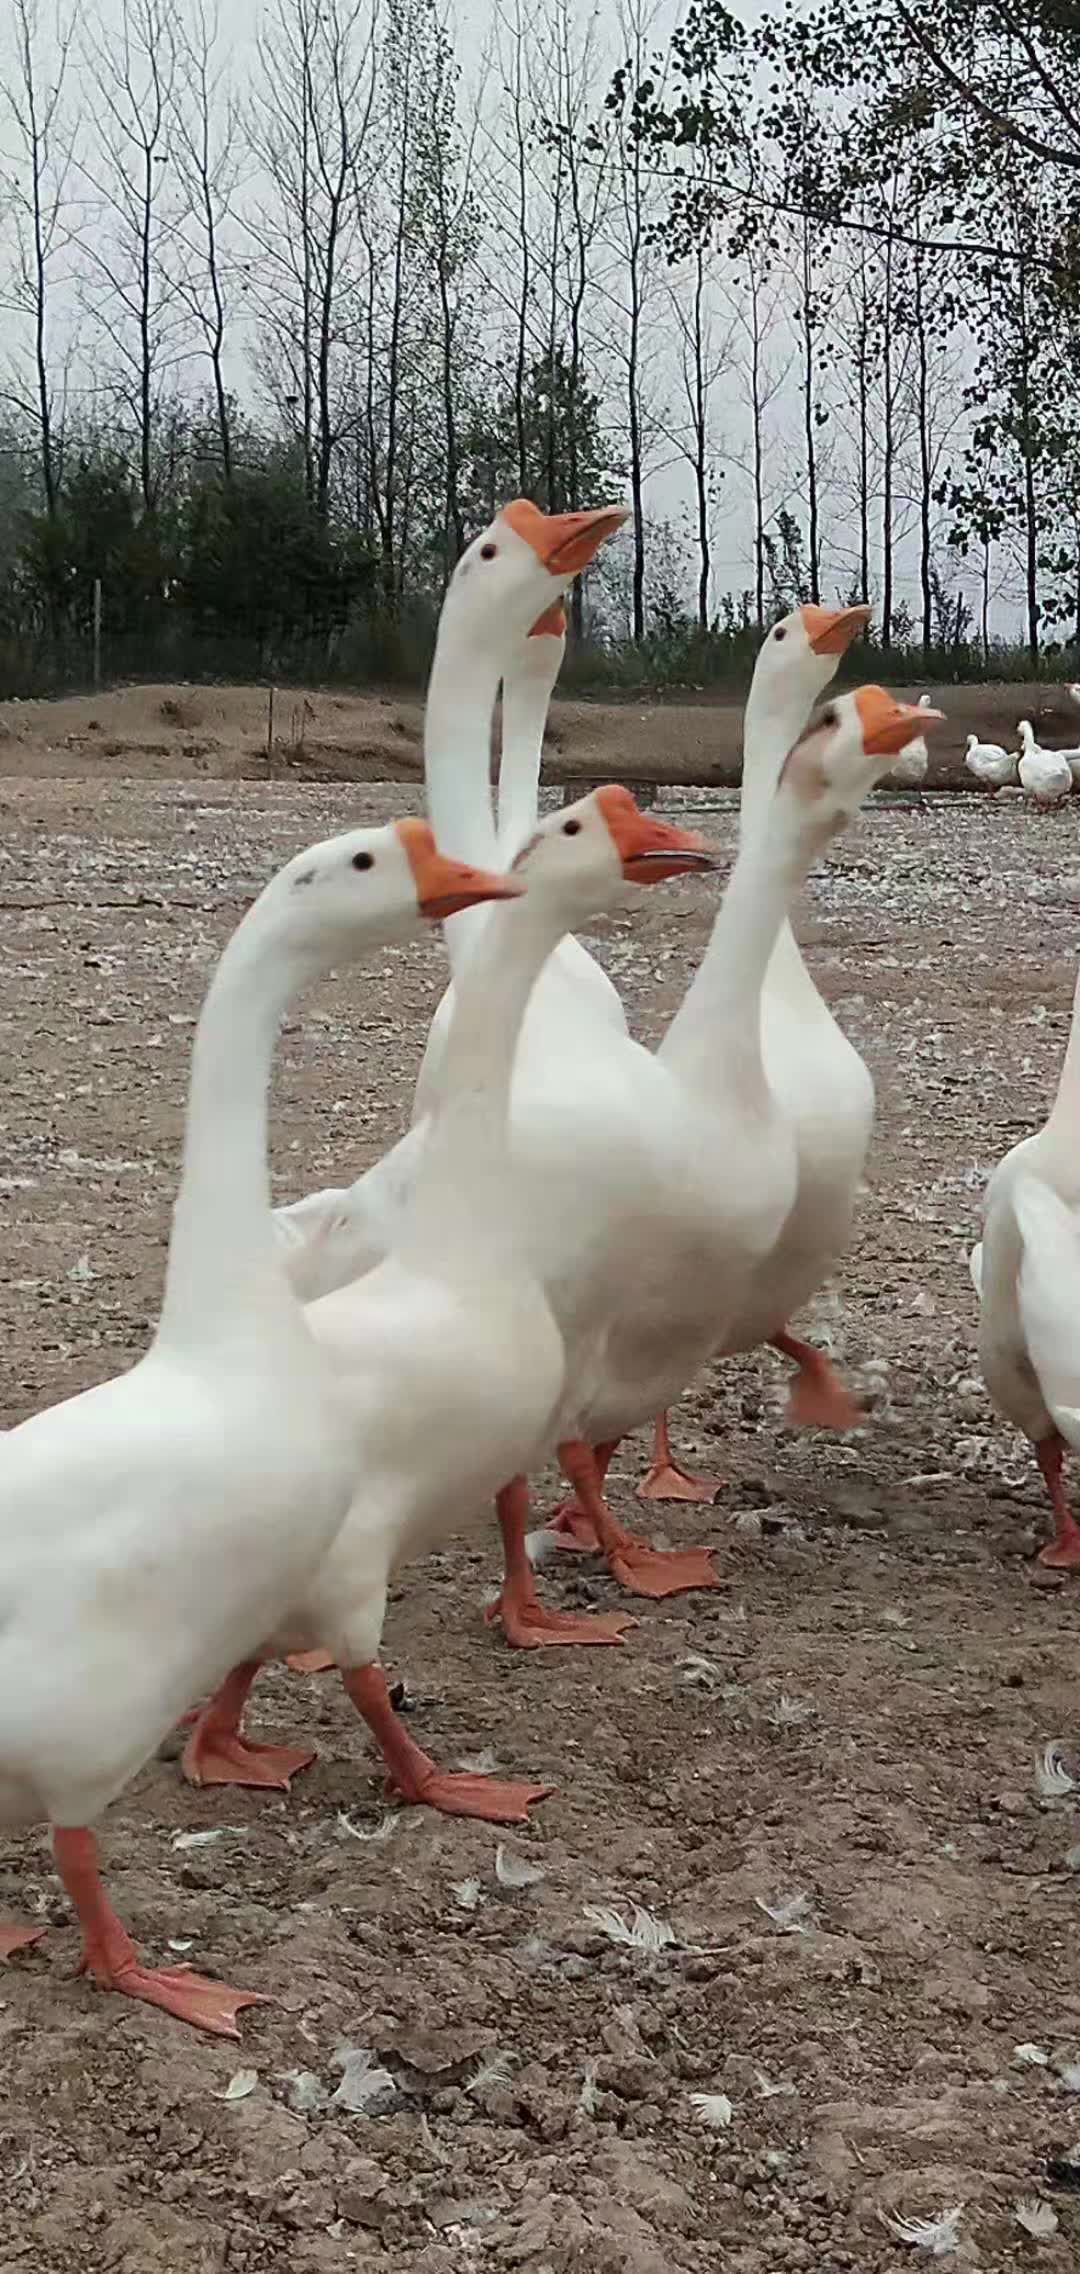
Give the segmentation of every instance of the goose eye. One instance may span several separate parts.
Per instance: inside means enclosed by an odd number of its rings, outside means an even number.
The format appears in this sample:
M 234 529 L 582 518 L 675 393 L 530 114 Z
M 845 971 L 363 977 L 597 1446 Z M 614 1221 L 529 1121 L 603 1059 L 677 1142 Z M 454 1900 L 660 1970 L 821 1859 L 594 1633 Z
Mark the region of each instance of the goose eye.
M 837 713 L 834 707 L 830 706 L 822 715 L 821 724 L 827 727 L 835 727 L 837 723 Z
M 485 544 L 481 547 L 480 554 L 480 558 L 486 561 L 495 558 L 497 554 L 497 547 L 494 543 L 490 542 Z
M 358 852 L 352 859 L 352 868 L 360 873 L 371 870 L 374 865 L 374 856 L 368 852 Z
M 781 641 L 785 639 L 786 635 L 786 627 L 780 626 L 775 629 L 773 637 L 777 641 Z
M 575 836 L 580 833 L 582 825 L 579 820 L 570 820 L 563 824 L 563 833 L 568 836 Z

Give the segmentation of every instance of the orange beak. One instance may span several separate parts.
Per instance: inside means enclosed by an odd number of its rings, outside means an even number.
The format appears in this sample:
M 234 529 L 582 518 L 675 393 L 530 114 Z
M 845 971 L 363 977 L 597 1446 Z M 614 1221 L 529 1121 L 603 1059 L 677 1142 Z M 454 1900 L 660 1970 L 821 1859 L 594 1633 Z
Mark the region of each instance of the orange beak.
M 557 601 L 550 606 L 532 627 L 528 636 L 533 637 L 547 635 L 559 638 L 565 638 L 567 630 L 567 621 L 566 614 L 561 602 Z
M 525 888 L 521 881 L 510 876 L 494 874 L 442 855 L 437 848 L 433 833 L 427 824 L 414 819 L 397 822 L 397 832 L 405 847 L 414 881 L 419 912 L 428 920 L 441 921 L 470 907 L 487 902 L 520 897 Z
M 645 885 L 684 874 L 715 871 L 718 855 L 699 834 L 676 827 L 640 811 L 629 791 L 618 784 L 599 788 L 594 795 L 620 857 L 624 879 L 630 882 Z
M 532 547 L 542 565 L 554 576 L 574 576 L 592 561 L 603 542 L 629 518 L 624 508 L 605 508 L 559 514 L 545 514 L 528 499 L 511 500 L 502 510 L 502 519 Z
M 864 631 L 870 619 L 871 609 L 862 603 L 839 610 L 828 610 L 811 603 L 804 603 L 800 611 L 812 652 L 818 656 L 842 656 L 855 639 Z
M 867 755 L 895 755 L 931 725 L 943 719 L 945 714 L 938 710 L 900 702 L 880 686 L 868 685 L 857 690 L 854 698 L 862 732 L 863 744 Z

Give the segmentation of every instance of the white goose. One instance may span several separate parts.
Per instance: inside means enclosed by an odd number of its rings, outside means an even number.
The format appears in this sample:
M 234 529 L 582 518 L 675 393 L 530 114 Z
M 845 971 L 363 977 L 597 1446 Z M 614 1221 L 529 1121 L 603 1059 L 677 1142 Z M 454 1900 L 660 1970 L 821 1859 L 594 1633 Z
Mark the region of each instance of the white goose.
M 502 691 L 502 737 L 498 783 L 497 838 L 499 861 L 510 861 L 537 826 L 544 731 L 551 697 L 565 655 L 567 622 L 562 601 L 549 608 L 514 652 L 504 673 Z M 604 968 L 570 935 L 557 948 L 557 967 L 588 990 L 597 1011 L 625 1032 L 626 1020 L 621 998 Z M 414 1119 L 422 1107 L 423 1075 L 414 1105 Z M 614 508 L 603 535 L 611 534 L 618 525 Z
M 927 744 L 924 736 L 920 735 L 911 741 L 899 754 L 894 764 L 889 770 L 888 781 L 906 788 L 921 789 L 926 779 L 929 761 Z M 932 697 L 925 693 L 918 698 L 919 708 L 931 709 Z
M 979 782 L 994 790 L 1015 785 L 1018 779 L 1018 763 L 1016 755 L 1006 750 L 1003 746 L 981 742 L 974 733 L 968 733 L 964 764 Z
M 1000 1412 L 1033 1443 L 1055 1517 L 1055 1539 L 1042 1549 L 1039 1560 L 1050 1567 L 1080 1570 L 1080 1527 L 1071 1513 L 1062 1479 L 1065 1446 L 1080 1450 L 1080 979 L 1074 997 L 1070 1035 L 1057 1095 L 1043 1130 L 1015 1145 L 995 1169 L 985 1195 L 983 1237 L 971 1258 L 972 1276 L 979 1298 L 979 1356 L 985 1383 Z
M 546 1627 L 516 1519 L 522 1490 L 514 1481 L 547 1454 L 564 1398 L 565 1350 L 537 1269 L 536 1218 L 511 1161 L 509 1119 L 513 1058 L 528 999 L 548 958 L 569 927 L 622 899 L 624 887 L 715 865 L 700 839 L 639 814 L 628 792 L 609 786 L 542 822 L 514 866 L 527 898 L 485 927 L 458 977 L 442 1065 L 442 1098 L 433 1106 L 423 1156 L 392 1256 L 360 1281 L 308 1306 L 307 1319 L 362 1421 L 363 1466 L 350 1513 L 324 1561 L 317 1563 L 276 1641 L 279 1648 L 323 1648 L 341 1668 L 346 1690 L 379 1742 L 395 1787 L 404 1797 L 452 1813 L 518 1822 L 548 1788 L 436 1769 L 394 1715 L 377 1657 L 391 1573 L 498 1497 L 514 1564 L 514 1590 L 534 1635 Z M 193 1782 L 283 1784 L 311 1755 L 246 1744 L 239 1722 L 258 1660 L 239 1666 L 199 1719 L 184 1758 Z M 561 1641 L 617 1641 L 626 1620 L 558 1619 L 545 1622 Z
M 514 500 L 468 548 L 447 590 L 425 708 L 425 764 L 429 801 L 449 824 L 452 842 L 486 843 L 491 861 L 529 832 L 536 819 L 543 733 L 550 695 L 566 643 L 560 595 L 626 517 L 622 507 L 546 516 L 525 500 Z M 411 1130 L 349 1187 L 323 1189 L 275 1212 L 286 1269 L 297 1293 L 307 1301 L 347 1284 L 390 1252 L 417 1171 L 427 1112 L 439 1090 L 439 1070 L 452 1008 L 452 984 L 436 1007 L 414 1095 Z M 600 966 L 571 936 L 562 940 L 543 977 L 544 990 L 574 984 L 601 1022 L 626 1031 L 620 997 Z M 506 635 L 506 604 L 510 583 L 523 555 L 545 569 L 545 607 L 530 636 Z M 500 830 L 496 843 L 489 785 L 491 718 L 501 677 L 504 683 L 503 764 L 500 770 Z M 473 933 L 452 927 L 447 940 L 460 960 Z
M 1022 747 L 1018 765 L 1018 774 L 1021 787 L 1031 796 L 1039 810 L 1049 811 L 1063 803 L 1072 792 L 1073 779 L 1067 755 L 1042 748 L 1037 742 L 1030 721 L 1023 719 L 1018 722 L 1018 732 Z
M 515 888 L 442 860 L 424 823 L 348 833 L 297 856 L 269 883 L 228 944 L 205 1001 L 194 1048 L 183 1161 L 160 1321 L 149 1353 L 130 1371 L 29 1419 L 0 1438 L 0 1822 L 51 1822 L 56 1865 L 83 1927 L 85 1964 L 101 1985 L 158 2006 L 212 2033 L 236 2036 L 235 2014 L 255 1997 L 180 1968 L 145 1968 L 102 1889 L 91 1823 L 140 1768 L 188 1702 L 271 1631 L 345 1517 L 357 1470 L 357 1428 L 282 1272 L 270 1214 L 266 1143 L 267 1089 L 278 1020 L 291 997 L 329 966 L 420 930 L 423 919 Z M 0 1956 L 36 1939 L 39 1930 L 6 1927 Z
M 869 1071 L 834 1019 L 808 972 L 786 918 L 770 960 L 763 991 L 763 1044 L 768 1082 L 791 1127 L 798 1156 L 798 1196 L 783 1234 L 753 1283 L 732 1349 L 750 1349 L 765 1340 L 798 1364 L 789 1410 L 792 1422 L 844 1429 L 861 1418 L 825 1355 L 791 1334 L 787 1322 L 821 1285 L 847 1246 L 873 1124 L 874 1092 Z M 741 833 L 743 841 L 762 828 L 786 754 L 804 728 L 812 705 L 832 678 L 842 655 L 864 628 L 870 613 L 863 605 L 831 611 L 807 603 L 774 626 L 759 651 L 745 713 Z M 719 1480 L 695 1475 L 671 1458 L 667 1416 L 658 1418 L 653 1463 L 640 1489 L 645 1498 L 692 1500 L 715 1498 Z M 708 1017 L 704 965 L 686 999 L 660 1054 L 679 1048 L 688 1023 Z M 559 1529 L 587 1542 L 578 1512 L 559 1511 Z
M 568 1401 L 560 1459 L 614 1574 L 640 1592 L 669 1592 L 662 1569 L 654 1574 L 651 1553 L 616 1524 L 602 1496 L 603 1473 L 617 1440 L 669 1401 L 712 1353 L 740 1346 L 748 1308 L 802 1188 L 796 1129 L 769 1073 L 764 1044 L 763 986 L 788 903 L 810 866 L 911 735 L 914 721 L 932 719 L 876 687 L 833 701 L 820 723 L 789 751 L 767 813 L 749 820 L 703 965 L 649 1075 L 635 1077 L 636 1211 L 620 1224 L 613 1176 L 603 1245 L 630 1251 L 633 1262 L 607 1281 L 606 1306 L 594 1293 L 589 1331 L 568 1342 Z

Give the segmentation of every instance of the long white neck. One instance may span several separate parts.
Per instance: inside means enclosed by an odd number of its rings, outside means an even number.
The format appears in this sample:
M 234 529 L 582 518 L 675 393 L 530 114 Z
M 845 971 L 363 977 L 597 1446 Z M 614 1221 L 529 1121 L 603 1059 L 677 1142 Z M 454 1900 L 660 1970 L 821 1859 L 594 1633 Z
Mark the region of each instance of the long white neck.
M 547 959 L 566 931 L 567 920 L 536 891 L 519 901 L 491 907 L 486 924 L 455 981 L 454 1003 L 441 1074 L 441 1100 L 429 1133 L 400 1252 L 413 1254 L 422 1268 L 484 1276 L 505 1266 L 509 1253 L 522 1246 L 523 1230 L 510 1149 L 510 1100 L 516 1046 L 532 990 Z
M 804 880 L 823 841 L 792 794 L 782 787 L 775 793 L 767 824 L 744 835 L 702 963 L 662 1045 L 661 1056 L 691 1088 L 708 1093 L 738 1083 L 740 1096 L 763 1095 L 766 1087 L 761 1051 L 761 1003 L 763 986 L 791 898 Z
M 795 674 L 778 687 L 767 674 L 756 670 L 745 708 L 742 781 L 740 801 L 740 832 L 743 837 L 766 823 L 785 756 L 804 731 L 811 706 L 804 686 L 797 685 Z
M 291 1318 L 297 1309 L 280 1268 L 272 1227 L 268 1162 L 268 1093 L 278 1027 L 285 1005 L 318 968 L 273 943 L 268 912 L 257 902 L 228 943 L 207 994 L 194 1042 L 180 1184 L 175 1204 L 158 1340 L 174 1345 L 204 1345 L 255 1318 L 267 1330 L 273 1317 Z
M 513 858 L 536 828 L 539 806 L 539 791 L 544 733 L 549 705 L 564 644 L 552 634 L 536 634 L 526 646 L 553 650 L 549 665 L 546 653 L 540 670 L 529 656 L 527 667 L 504 676 L 502 700 L 502 742 L 498 781 L 498 847 L 501 860 Z
M 766 827 L 784 758 L 804 731 L 811 706 L 804 689 L 793 682 L 778 689 L 762 676 L 755 673 L 745 711 L 743 772 L 740 805 L 740 843 Z M 830 1018 L 806 967 L 786 915 L 777 934 L 769 976 L 770 989 L 803 1006 L 809 1016 L 817 1011 Z
M 445 854 L 491 870 L 499 864 L 490 785 L 491 720 L 501 672 L 501 661 L 493 638 L 485 652 L 472 647 L 465 653 L 460 635 L 444 621 L 439 634 L 429 682 L 425 715 L 424 758 L 428 813 L 437 842 Z M 485 927 L 488 907 L 484 905 L 458 914 L 446 927 L 448 952 L 455 981 L 464 965 L 470 944 Z
M 1054 1145 L 1065 1146 L 1074 1164 L 1080 1152 L 1080 971 L 1078 971 L 1074 994 L 1069 1036 L 1057 1092 L 1044 1132 Z

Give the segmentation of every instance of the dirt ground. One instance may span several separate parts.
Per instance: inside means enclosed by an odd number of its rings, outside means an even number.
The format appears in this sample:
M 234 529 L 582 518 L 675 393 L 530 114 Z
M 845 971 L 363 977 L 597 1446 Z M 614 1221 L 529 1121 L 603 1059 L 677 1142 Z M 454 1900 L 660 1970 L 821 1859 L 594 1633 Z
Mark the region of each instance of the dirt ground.
M 67 778 L 74 772 L 167 779 L 177 775 L 365 781 L 421 780 L 422 703 L 410 695 L 313 691 L 236 686 L 135 685 L 58 700 L 0 702 L 0 779 Z M 741 703 L 704 695 L 696 700 L 651 704 L 556 700 L 552 705 L 545 751 L 548 776 L 735 783 L 741 751 Z M 931 754 L 930 786 L 969 787 L 962 763 L 968 732 L 1015 749 L 1017 720 L 1026 714 L 1048 748 L 1074 748 L 1080 741 L 1080 709 L 1062 686 L 1016 683 L 954 687 L 937 691 L 948 722 L 935 733 Z M 914 687 L 897 691 L 914 699 L 924 690 Z
M 957 797 L 872 812 L 814 880 L 800 924 L 813 967 L 878 1079 L 878 1129 L 855 1249 L 809 1320 L 873 1408 L 866 1429 L 844 1441 L 784 1429 L 782 1364 L 767 1355 L 713 1369 L 677 1411 L 678 1444 L 729 1480 L 715 1511 L 651 1511 L 655 1534 L 718 1542 L 719 1591 L 648 1606 L 623 1651 L 512 1654 L 481 1619 L 498 1567 L 493 1537 L 452 1538 L 394 1594 L 386 1656 L 413 1700 L 412 1730 L 444 1764 L 493 1760 L 558 1788 L 520 1834 L 384 1808 L 376 1760 L 336 1680 L 266 1673 L 256 1691 L 256 1731 L 317 1742 L 320 1758 L 287 1798 L 185 1789 L 174 1758 L 153 1760 L 102 1827 L 112 1895 L 152 1963 L 177 1953 L 273 1999 L 242 2016 L 243 2048 L 220 2045 L 74 1977 L 78 1940 L 39 1832 L 0 1843 L 0 1917 L 39 1912 L 51 1933 L 0 1973 L 0 2274 L 656 2274 L 893 2274 L 920 2261 L 883 2223 L 962 2208 L 953 2263 L 968 2269 L 1069 2268 L 1080 2245 L 1080 1804 L 1038 1796 L 1036 1759 L 1058 1741 L 1076 1773 L 1077 1591 L 1034 1583 L 1043 1498 L 1029 1454 L 994 1417 L 974 1372 L 974 1304 L 965 1261 L 988 1168 L 1046 1109 L 1065 1046 L 1080 906 L 1076 820 Z M 92 774 L 69 748 L 66 780 L 30 766 L 0 784 L 4 1095 L 0 1118 L 0 1418 L 5 1424 L 128 1363 L 143 1348 L 158 1299 L 193 1021 L 216 952 L 253 888 L 304 841 L 403 809 L 402 789 L 203 777 L 124 780 L 118 764 Z M 400 1131 L 443 966 L 438 942 L 317 990 L 286 1029 L 273 1104 L 276 1189 L 283 1199 L 357 1171 Z M 602 927 L 595 940 L 643 1035 L 658 1036 L 702 951 L 713 897 L 683 884 Z M 387 2075 L 371 2114 L 338 2102 L 340 2046 L 366 2049 Z M 653 1955 L 613 1942 L 589 1905 L 628 1916 L 636 1903 L 676 1938 Z M 553 1600 L 611 1603 L 611 1583 L 565 1556 L 541 1574 Z M 1057 2234 L 1035 2242 L 1014 2207 L 1037 2195 L 1057 2212 Z M 626 1446 L 617 1465 L 616 1504 L 630 1518 L 642 1447 Z M 693 2095 L 727 2096 L 730 2124 L 707 2128 Z M 505 1885 L 507 1855 L 542 1872 L 525 1888 Z M 727 804 L 706 822 L 730 851 L 735 817 Z

